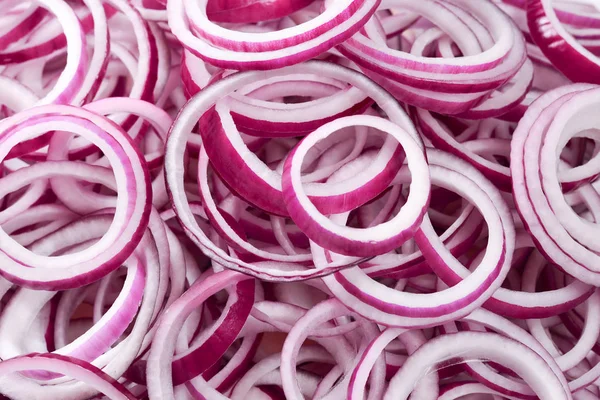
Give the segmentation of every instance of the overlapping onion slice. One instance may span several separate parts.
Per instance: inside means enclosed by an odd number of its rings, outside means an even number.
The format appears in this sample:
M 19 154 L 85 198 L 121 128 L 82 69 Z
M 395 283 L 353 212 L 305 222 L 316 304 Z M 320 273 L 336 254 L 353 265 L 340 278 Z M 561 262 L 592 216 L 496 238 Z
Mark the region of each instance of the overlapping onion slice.
M 470 399 L 600 399 L 600 295 L 597 263 L 599 143 L 597 57 L 600 53 L 600 9 L 590 0 L 74 0 L 0 1 L 0 397 L 14 399 L 329 399 L 375 400 L 403 398 L 441 400 Z
M 94 212 L 109 208 L 115 208 L 115 216 L 112 224 L 102 239 L 84 252 L 49 257 L 35 254 L 20 245 L 2 230 L 2 275 L 13 282 L 28 287 L 47 290 L 73 288 L 97 280 L 116 268 L 130 256 L 141 239 L 148 222 L 151 196 L 148 172 L 144 161 L 126 133 L 109 120 L 80 108 L 65 106 L 45 106 L 27 110 L 5 119 L 0 124 L 2 149 L 0 158 L 4 159 L 11 149 L 19 142 L 34 139 L 52 130 L 61 131 L 55 134 L 49 147 L 47 161 L 30 165 L 26 165 L 3 178 L 3 197 L 28 185 L 28 193 L 34 191 L 36 182 L 49 182 L 54 188 L 55 193 L 68 207 L 77 212 Z M 63 142 L 67 143 L 74 134 L 84 137 L 99 147 L 110 162 L 115 174 L 103 167 L 67 161 Z M 118 197 L 104 196 L 77 187 L 73 178 L 85 179 L 89 182 L 102 184 L 118 192 Z M 33 205 L 42 193 L 38 192 L 24 199 L 21 207 Z M 19 203 L 14 203 L 12 214 L 8 209 L 3 212 L 7 217 L 18 212 Z
M 203 147 L 199 160 L 199 180 L 201 199 L 206 208 L 207 216 L 224 239 L 241 245 L 243 239 L 210 198 L 206 170 L 209 161 L 219 176 L 235 194 L 262 210 L 278 215 L 291 216 L 306 235 L 307 224 L 300 221 L 303 208 L 284 200 L 286 190 L 299 191 L 298 187 L 286 189 L 282 184 L 290 167 L 282 165 L 284 174 L 272 169 L 256 156 L 244 142 L 230 114 L 226 99 L 215 101 L 254 81 L 257 76 L 256 71 L 232 75 L 215 82 L 189 102 L 171 132 L 167 146 L 166 162 L 167 182 L 176 211 L 185 228 L 199 246 L 228 266 L 269 279 L 293 280 L 322 275 L 331 269 L 296 268 L 292 270 L 275 266 L 270 260 L 294 262 L 311 260 L 300 255 L 275 256 L 256 251 L 243 244 L 244 248 L 268 262 L 248 263 L 219 249 L 195 221 L 185 195 L 181 166 L 186 140 L 197 121 L 203 138 Z M 383 141 L 382 147 L 362 176 L 351 182 L 347 179 L 342 183 L 323 185 L 315 182 L 308 194 L 320 212 L 331 213 L 347 212 L 375 198 L 388 187 L 400 167 L 402 149 L 389 134 Z M 378 122 L 374 127 L 386 130 L 398 138 L 411 149 L 409 157 L 420 177 L 415 185 L 427 185 L 426 163 L 423 158 L 412 160 L 421 149 L 417 133 L 405 114 L 389 95 L 363 76 L 351 70 L 333 64 L 313 61 L 302 66 L 303 72 L 333 79 L 353 86 L 346 90 L 364 92 L 382 108 L 391 122 Z M 427 201 L 428 190 L 426 186 L 407 207 L 407 211 L 397 221 L 404 219 L 403 226 L 395 235 L 401 235 L 385 246 L 392 248 L 408 238 L 411 225 L 417 225 Z M 360 155 L 364 146 L 358 132 L 354 142 L 340 154 L 340 163 L 322 167 L 315 180 L 326 178 L 339 167 Z M 362 256 L 380 254 L 386 250 L 365 242 Z M 269 76 L 287 76 L 292 80 L 296 79 L 295 66 L 284 70 L 270 72 Z M 330 122 L 320 127 L 330 134 L 342 126 L 336 126 L 336 122 Z M 233 217 L 238 219 L 240 204 L 232 211 L 219 206 Z M 383 239 L 393 236 L 385 231 L 390 224 L 379 229 Z M 346 259 L 338 265 L 330 268 L 337 269 L 354 261 Z M 305 140 L 323 140 L 326 136 L 310 136 Z M 236 173 L 247 172 L 244 180 L 236 179 Z M 353 240 L 347 233 L 342 233 L 346 241 Z M 407 131 L 399 137 L 395 129 Z M 334 229 L 328 236 L 339 236 Z M 321 155 L 317 153 L 310 156 L 315 159 Z M 375 117 L 364 121 L 379 121 Z M 309 102 L 305 107 L 314 106 Z M 315 231 L 312 236 L 321 234 Z
M 576 31 L 571 33 L 563 26 L 562 21 L 568 23 L 572 21 L 576 23 L 588 22 L 583 27 L 593 29 L 597 32 L 586 32 L 594 37 L 597 33 L 599 17 L 598 10 L 590 6 L 585 15 L 579 16 L 575 13 L 569 13 L 569 9 L 563 12 L 554 10 L 551 0 L 536 0 L 527 3 L 527 23 L 533 40 L 544 54 L 558 70 L 574 82 L 600 83 L 598 76 L 600 65 L 600 60 L 594 50 L 594 43 L 588 43 L 587 49 L 585 39 L 581 43 L 573 35 Z
M 271 69 L 284 67 L 313 58 L 339 44 L 359 30 L 373 14 L 379 4 L 379 0 L 354 0 L 324 1 L 322 13 L 309 21 L 273 32 L 247 33 L 240 37 L 239 33 L 222 27 L 210 21 L 206 12 L 207 0 L 197 1 L 176 0 L 168 2 L 167 7 L 170 28 L 179 41 L 192 53 L 213 65 L 220 67 L 239 70 L 258 69 Z
M 482 304 L 498 289 L 509 270 L 514 246 L 514 229 L 511 216 L 500 195 L 490 182 L 486 180 L 473 168 L 454 158 L 439 152 L 431 151 L 428 155 L 432 183 L 459 193 L 475 205 L 488 224 L 489 236 L 485 255 L 473 273 L 469 274 L 466 269 L 446 248 L 435 232 L 428 218 L 424 219 L 422 224 L 415 236 L 415 240 L 430 266 L 440 278 L 448 283 L 452 282 L 452 287 L 436 293 L 417 294 L 402 292 L 387 287 L 371 279 L 360 269 L 356 268 L 323 278 L 329 289 L 347 306 L 362 315 L 379 322 L 385 321 L 385 325 L 407 327 L 436 325 L 468 313 Z M 325 263 L 336 258 L 328 250 L 313 245 L 313 253 L 320 263 Z M 401 174 L 398 178 L 399 184 L 404 178 Z
M 345 55 L 360 66 L 365 72 L 402 101 L 425 109 L 446 114 L 463 114 L 468 118 L 485 118 L 499 116 L 507 112 L 524 98 L 531 81 L 533 70 L 526 58 L 525 45 L 521 37 L 513 34 L 517 28 L 507 16 L 491 2 L 476 4 L 466 1 L 439 2 L 435 1 L 414 2 L 400 0 L 385 2 L 382 8 L 397 9 L 417 14 L 422 22 L 404 26 L 404 20 L 398 30 L 391 24 L 382 27 L 377 19 L 373 19 L 366 24 L 364 30 L 342 44 L 339 49 Z M 408 43 L 399 49 L 389 48 L 386 42 L 386 32 L 400 32 Z M 441 58 L 436 57 L 436 47 L 431 44 L 448 37 L 462 57 L 457 57 L 453 48 L 442 50 L 441 43 L 438 51 Z
M 91 371 L 87 375 L 97 375 L 95 379 L 109 380 L 117 379 L 129 369 L 134 360 L 144 354 L 148 347 L 153 333 L 152 325 L 159 314 L 163 303 L 169 304 L 182 293 L 183 288 L 169 270 L 176 270 L 177 263 L 182 263 L 192 273 L 195 263 L 184 261 L 181 247 L 168 236 L 172 234 L 164 224 L 157 212 L 153 210 L 148 227 L 134 253 L 124 263 L 124 269 L 118 269 L 94 284 L 60 292 L 35 290 L 20 288 L 12 294 L 0 317 L 1 357 L 19 359 L 21 354 L 50 352 L 48 358 L 73 360 Z M 37 369 L 34 363 L 27 366 L 21 376 L 12 374 L 1 378 L 4 392 L 14 398 L 27 398 L 34 392 L 37 398 L 84 398 L 95 395 L 101 387 L 91 387 L 83 383 L 75 383 L 70 379 L 86 375 L 71 375 L 68 369 Z M 34 252 L 55 254 L 73 254 L 99 240 L 109 227 L 114 216 L 112 212 L 80 218 L 70 215 L 73 221 L 29 246 Z M 72 234 L 75 225 L 88 226 L 88 236 Z M 94 310 L 89 314 L 82 313 L 86 305 Z M 135 385 L 127 383 L 127 387 L 139 393 Z M 18 316 L 18 325 L 13 319 Z M 25 310 L 22 304 L 29 304 Z
M 570 139 L 578 136 L 589 137 L 596 128 L 594 106 L 598 89 L 590 85 L 581 84 L 562 87 L 549 92 L 534 102 L 517 128 L 511 146 L 511 170 L 515 203 L 526 227 L 545 256 L 566 272 L 586 283 L 598 284 L 598 272 L 595 267 L 596 245 L 592 235 L 597 226 L 585 216 L 596 214 L 595 200 L 597 195 L 594 185 L 597 172 L 595 167 L 597 156 L 582 165 L 571 165 L 560 158 L 561 151 Z M 566 198 L 561 185 L 563 180 L 573 184 L 575 188 Z M 572 207 L 582 203 L 587 210 L 581 211 L 579 216 Z
M 412 113 L 422 134 L 437 148 L 457 156 L 474 166 L 503 191 L 511 191 L 510 169 L 507 165 L 503 165 L 502 160 L 505 164 L 509 158 L 512 133 L 516 125 L 497 119 L 487 119 L 483 121 L 473 121 L 445 118 L 423 109 L 414 109 Z

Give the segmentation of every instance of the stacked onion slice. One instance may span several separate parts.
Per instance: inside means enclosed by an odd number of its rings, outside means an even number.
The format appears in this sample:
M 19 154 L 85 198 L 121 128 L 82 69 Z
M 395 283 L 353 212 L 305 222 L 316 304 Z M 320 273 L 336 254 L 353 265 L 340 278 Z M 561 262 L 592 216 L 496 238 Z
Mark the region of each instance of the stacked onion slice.
M 233 400 L 264 399 L 441 400 L 489 398 L 572 400 L 600 399 L 600 274 L 598 255 L 600 129 L 599 104 L 600 6 L 588 0 L 35 0 L 0 0 L 0 399 L 188 399 Z
M 248 32 L 242 35 L 238 32 L 224 28 L 212 22 L 207 15 L 207 0 L 197 1 L 169 1 L 167 7 L 169 23 L 173 33 L 188 50 L 209 63 L 222 68 L 241 70 L 256 69 L 261 70 L 278 68 L 298 63 L 315 57 L 348 39 L 364 25 L 377 9 L 380 0 L 356 0 L 324 1 L 322 12 L 310 20 L 272 32 L 268 30 L 264 32 Z M 243 6 L 240 12 L 244 11 Z
M 373 19 L 367 23 L 362 31 L 340 46 L 340 51 L 402 102 L 440 113 L 458 115 L 474 119 L 487 118 L 502 115 L 521 102 L 531 83 L 533 69 L 526 55 L 524 42 L 521 36 L 515 34 L 517 27 L 499 8 L 488 2 L 475 3 L 467 1 L 444 3 L 433 0 L 420 2 L 396 0 L 384 3 L 384 8 L 416 14 L 416 20 L 406 25 L 406 20 L 398 18 Z M 388 35 L 397 36 L 400 32 L 402 40 L 394 47 L 389 48 Z

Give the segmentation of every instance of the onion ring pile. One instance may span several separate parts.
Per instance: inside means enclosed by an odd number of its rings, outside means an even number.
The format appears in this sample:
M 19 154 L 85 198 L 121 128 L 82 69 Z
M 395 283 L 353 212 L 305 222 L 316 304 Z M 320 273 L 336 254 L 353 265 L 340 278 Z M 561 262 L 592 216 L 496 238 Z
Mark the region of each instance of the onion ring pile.
M 600 400 L 600 116 L 600 4 L 585 0 L 0 0 L 0 399 L 278 400 L 507 399 Z

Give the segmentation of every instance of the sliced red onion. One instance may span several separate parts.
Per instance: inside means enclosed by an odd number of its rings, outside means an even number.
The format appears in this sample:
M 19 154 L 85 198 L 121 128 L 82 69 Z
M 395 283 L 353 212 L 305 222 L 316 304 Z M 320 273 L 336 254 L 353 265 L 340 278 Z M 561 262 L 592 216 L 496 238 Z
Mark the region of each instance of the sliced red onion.
M 593 82 L 600 46 L 600 8 L 590 0 L 422 0 L 255 0 L 99 0 L 26 2 L 1 0 L 0 31 L 0 252 L 0 348 L 0 393 L 16 399 L 303 399 L 416 399 L 501 398 L 598 399 L 600 374 L 597 273 L 600 158 L 596 87 L 569 82 Z
M 255 88 L 242 96 L 235 94 L 229 100 L 233 119 L 244 133 L 258 136 L 281 137 L 303 135 L 309 133 L 323 124 L 340 117 L 357 113 L 362 113 L 371 104 L 371 100 L 355 88 L 348 88 L 344 83 L 325 79 L 318 76 L 298 76 L 298 82 L 291 76 L 286 76 L 282 82 L 273 82 L 260 88 Z M 275 97 L 280 93 L 284 93 L 288 96 L 292 95 L 316 97 L 313 101 L 294 104 L 276 103 L 269 100 Z M 263 119 L 270 112 L 268 120 Z
M 532 38 L 552 64 L 566 76 L 574 82 L 600 83 L 598 79 L 599 61 L 598 57 L 582 46 L 572 35 L 567 32 L 558 19 L 550 0 L 534 0 L 527 2 L 527 23 Z
M 190 348 L 182 354 L 177 354 L 173 361 L 173 381 L 175 385 L 187 382 L 205 371 L 223 355 L 237 337 L 250 313 L 254 298 L 254 281 L 245 281 L 237 284 L 235 293 L 231 293 L 230 298 L 231 305 L 226 307 L 220 319 L 214 323 L 213 328 L 202 333 L 205 339 L 198 339 L 193 348 Z M 207 357 L 212 352 L 213 358 Z
M 582 105 L 591 104 L 594 88 L 586 85 L 574 85 L 563 87 L 547 93 L 532 105 L 516 130 L 511 153 L 511 171 L 513 179 L 513 191 L 518 211 L 540 250 L 552 261 L 568 272 L 584 282 L 593 284 L 597 279 L 591 260 L 596 256 L 571 237 L 569 232 L 563 224 L 565 219 L 558 219 L 554 211 L 547 212 L 562 203 L 556 199 L 557 192 L 562 199 L 562 191 L 555 189 L 558 183 L 541 185 L 541 176 L 534 176 L 543 169 L 538 157 L 542 146 L 542 141 L 545 135 L 554 132 L 554 140 L 558 140 L 563 128 L 553 128 L 557 125 L 563 126 L 567 119 L 581 107 L 582 112 L 586 112 Z M 588 119 L 579 115 L 580 126 L 575 125 L 566 130 L 565 135 L 575 135 L 581 130 L 585 130 Z M 552 149 L 555 164 L 557 147 L 562 148 L 560 142 L 556 145 L 549 144 L 545 153 L 546 155 Z M 546 158 L 545 167 L 553 159 Z M 581 236 L 575 236 L 582 241 L 586 239 Z M 562 205 L 561 211 L 569 208 Z M 545 184 L 548 178 L 543 178 Z M 575 233 L 571 227 L 570 233 Z M 548 189 L 553 191 L 547 194 Z
M 3 361 L 0 365 L 0 374 L 5 375 L 16 372 L 20 372 L 35 368 L 53 372 L 66 374 L 73 378 L 77 379 L 93 387 L 97 390 L 113 399 L 136 399 L 136 397 L 125 388 L 122 384 L 91 365 L 75 358 L 57 355 L 41 354 L 31 354 L 33 355 L 23 356 Z M 25 386 L 27 390 L 27 396 L 39 396 L 46 389 L 42 386 L 31 383 L 21 378 L 19 384 Z M 19 392 L 22 392 L 23 386 L 16 391 L 15 386 L 11 384 L 0 389 L 4 394 L 12 396 Z M 28 398 L 16 395 L 14 398 Z
M 421 109 L 416 109 L 414 112 L 420 127 L 422 133 L 438 148 L 455 155 L 467 161 L 480 170 L 483 174 L 500 188 L 504 190 L 510 189 L 510 169 L 486 158 L 467 147 L 470 142 L 462 143 L 451 133 L 450 129 L 437 119 L 428 111 Z M 485 128 L 480 125 L 472 125 L 474 131 L 481 131 Z M 489 150 L 491 143 L 484 143 L 488 146 L 481 146 Z
M 369 116 L 344 117 L 321 127 L 310 134 L 289 154 L 284 167 L 283 180 L 283 192 L 287 210 L 294 221 L 307 236 L 321 246 L 336 253 L 353 256 L 368 257 L 385 253 L 398 247 L 414 234 L 423 217 L 429 198 L 429 179 L 427 165 L 418 142 L 414 141 L 407 132 L 383 119 Z M 363 230 L 339 226 L 320 213 L 305 194 L 300 177 L 302 162 L 310 148 L 336 131 L 352 125 L 369 126 L 392 136 L 402 145 L 411 174 L 410 193 L 405 204 L 396 216 L 383 224 Z M 343 194 L 344 200 L 349 194 Z M 392 176 L 385 183 L 391 182 Z M 336 210 L 332 212 L 339 212 L 344 210 Z
M 207 2 L 206 10 L 209 20 L 216 22 L 241 23 L 249 23 L 272 20 L 284 17 L 309 5 L 314 0 L 281 0 L 270 2 L 256 2 L 245 0 L 240 1 L 238 0 L 233 1 L 229 0 L 215 0 Z
M 326 2 L 325 9 L 321 15 L 309 22 L 277 32 L 245 34 L 241 41 L 238 34 L 210 22 L 203 8 L 207 2 L 194 2 L 179 0 L 168 1 L 169 26 L 176 36 L 187 49 L 210 64 L 220 67 L 240 70 L 257 69 L 270 69 L 279 68 L 307 60 L 337 45 L 359 30 L 373 14 L 378 4 L 377 0 L 345 0 L 338 2 Z
M 557 399 L 570 399 L 571 395 L 561 384 L 559 379 L 541 357 L 532 350 L 516 341 L 495 334 L 474 332 L 464 332 L 448 335 L 443 335 L 431 340 L 416 351 L 412 356 L 408 358 L 402 369 L 393 377 L 386 393 L 384 399 L 401 398 L 407 398 L 413 390 L 418 391 L 422 381 L 417 383 L 417 387 L 413 389 L 414 382 L 420 378 L 430 368 L 436 364 L 457 357 L 461 358 L 478 357 L 500 362 L 516 372 L 526 381 L 540 398 Z M 526 363 L 521 362 L 523 358 L 527 359 Z
M 270 279 L 280 279 L 293 280 L 311 276 L 319 276 L 348 265 L 346 260 L 339 266 L 335 264 L 324 270 L 286 270 L 282 267 L 277 268 L 270 264 L 249 264 L 230 256 L 214 245 L 193 219 L 182 186 L 183 170 L 177 166 L 183 161 L 182 156 L 187 136 L 198 119 L 213 106 L 213 97 L 228 93 L 253 81 L 256 75 L 255 71 L 232 75 L 211 85 L 190 101 L 172 129 L 167 146 L 166 161 L 167 181 L 175 209 L 187 232 L 198 245 L 211 256 L 217 256 L 221 263 L 231 268 L 238 269 Z M 353 71 L 333 64 L 315 61 L 304 64 L 300 67 L 291 67 L 285 70 L 276 71 L 278 75 L 288 73 L 294 74 L 296 68 L 301 68 L 304 72 L 321 74 L 333 78 L 350 83 L 367 94 L 381 106 L 391 120 L 407 130 L 412 137 L 418 137 L 406 115 L 389 95 L 374 84 L 367 78 Z M 275 180 L 271 185 L 281 185 Z M 271 203 L 273 199 L 262 198 Z M 261 171 L 269 171 L 264 166 Z M 276 193 L 274 186 L 267 186 L 272 188 Z
M 203 115 L 200 121 L 204 147 L 215 169 L 230 187 L 245 200 L 268 212 L 285 216 L 289 214 L 284 201 L 284 194 L 281 188 L 281 175 L 278 170 L 273 171 L 255 156 L 240 139 L 240 135 L 235 125 L 226 102 L 218 102 L 215 107 Z M 343 184 L 325 188 L 318 184 L 311 185 L 310 195 L 322 212 L 343 212 L 353 208 L 371 199 L 385 189 L 399 168 L 401 154 L 401 150 L 393 140 L 386 138 L 381 150 L 377 155 L 378 163 L 369 167 L 364 175 L 358 177 L 353 185 Z M 340 201 L 341 196 L 350 197 L 349 192 L 355 192 L 356 201 Z M 248 180 L 240 181 L 235 175 L 241 171 L 247 172 Z M 230 157 L 218 154 L 228 148 Z M 269 199 L 262 196 L 266 193 L 270 193 Z
M 79 20 L 73 10 L 67 3 L 62 0 L 41 0 L 39 4 L 54 14 L 59 22 L 65 34 L 67 49 L 67 63 L 63 71 L 57 81 L 55 86 L 44 98 L 40 100 L 40 104 L 61 103 L 69 103 L 76 95 L 83 84 L 84 79 L 83 75 L 88 66 L 88 58 L 85 47 L 85 37 Z M 15 62 L 13 58 L 14 54 L 4 52 L 0 56 L 4 64 Z M 39 50 L 34 46 L 22 50 L 23 54 L 29 52 L 36 54 Z M 46 47 L 50 50 L 53 48 L 52 43 L 47 43 Z M 20 60 L 17 56 L 16 60 Z
M 430 151 L 428 155 L 432 183 L 453 190 L 470 199 L 483 215 L 488 224 L 489 235 L 486 255 L 487 259 L 482 260 L 477 269 L 478 275 L 473 274 L 458 284 L 441 292 L 422 294 L 400 292 L 384 286 L 371 279 L 362 271 L 356 268 L 323 278 L 331 291 L 350 308 L 358 313 L 385 325 L 407 327 L 436 325 L 441 321 L 454 319 L 456 315 L 465 315 L 490 297 L 499 286 L 508 272 L 514 246 L 514 228 L 506 206 L 500 195 L 493 185 L 469 165 L 440 151 Z M 460 263 L 445 247 L 433 229 L 427 217 L 416 234 L 417 244 L 434 270 L 442 276 L 449 271 L 461 270 Z M 323 249 L 317 250 L 322 262 L 327 262 L 326 253 L 322 256 Z
M 131 253 L 141 238 L 141 234 L 145 229 L 149 213 L 149 186 L 147 172 L 139 154 L 126 135 L 108 120 L 84 110 L 63 106 L 48 106 L 17 114 L 13 117 L 2 121 L 5 156 L 16 142 L 38 136 L 53 128 L 52 123 L 60 130 L 74 130 L 81 135 L 85 135 L 96 142 L 106 153 L 117 172 L 114 178 L 117 186 L 123 190 L 124 200 L 120 197 L 112 203 L 116 208 L 115 221 L 103 239 L 91 249 L 76 255 L 54 257 L 55 260 L 64 260 L 63 269 L 49 269 L 44 266 L 49 258 L 37 256 L 16 243 L 3 231 L 5 245 L 2 253 L 6 259 L 1 274 L 14 281 L 32 287 L 50 289 L 75 287 L 99 279 L 107 273 L 117 268 Z M 26 179 L 34 179 L 44 176 L 60 175 L 61 165 L 55 161 L 55 169 L 45 168 L 28 167 L 21 175 Z M 7 183 L 5 187 L 5 194 L 22 186 L 24 182 L 13 182 L 14 188 Z M 31 170 L 30 177 L 26 178 L 26 171 Z M 103 182 L 109 184 L 110 180 Z
M 213 294 L 228 286 L 247 279 L 244 275 L 231 271 L 215 274 L 203 280 L 198 280 L 193 287 L 171 305 L 171 312 L 164 315 L 158 323 L 158 328 L 154 337 L 149 356 L 152 362 L 148 364 L 148 387 L 149 395 L 165 398 L 172 398 L 173 394 L 171 365 L 175 342 L 179 330 L 186 318 L 193 309 Z
M 531 66 L 523 69 L 511 91 L 515 96 L 506 95 L 491 102 L 484 101 L 491 91 L 505 84 L 521 67 L 525 61 L 525 49 L 523 41 L 516 35 L 510 35 L 517 29 L 507 17 L 491 3 L 482 3 L 480 8 L 460 1 L 441 4 L 435 1 L 414 3 L 399 0 L 385 5 L 391 8 L 396 7 L 423 15 L 444 30 L 458 45 L 464 56 L 457 58 L 427 58 L 422 54 L 424 47 L 412 48 L 411 53 L 389 49 L 381 37 L 374 22 L 365 25 L 364 33 L 360 33 L 340 46 L 340 51 L 363 68 L 370 75 L 390 91 L 400 100 L 433 111 L 454 114 L 464 113 L 476 108 L 468 117 L 500 115 L 508 111 L 524 97 L 531 78 Z

